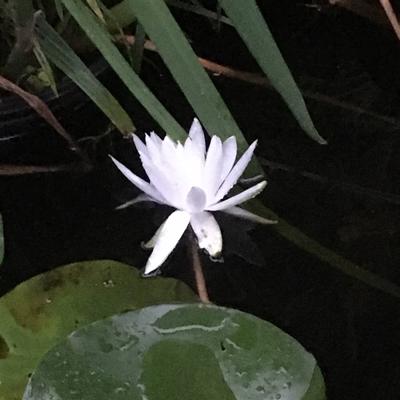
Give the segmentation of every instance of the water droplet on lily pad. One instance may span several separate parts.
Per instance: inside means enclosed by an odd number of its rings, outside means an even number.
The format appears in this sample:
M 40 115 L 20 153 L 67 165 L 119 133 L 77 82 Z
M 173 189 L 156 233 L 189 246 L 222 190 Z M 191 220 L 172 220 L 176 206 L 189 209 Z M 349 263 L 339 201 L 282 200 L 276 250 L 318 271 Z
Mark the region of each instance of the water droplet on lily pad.
M 128 398 L 136 400 L 178 398 L 184 394 L 190 400 L 220 398 L 226 400 L 302 400 L 321 400 L 325 398 L 322 376 L 315 380 L 315 372 L 318 368 L 313 357 L 295 340 L 271 324 L 248 314 L 212 305 L 196 304 L 164 305 L 128 312 L 98 321 L 79 329 L 59 344 L 45 356 L 31 379 L 24 396 L 23 400 L 43 400 L 39 387 L 41 383 L 46 389 L 50 381 L 61 400 L 72 400 L 68 390 L 79 390 L 76 399 L 116 400 Z M 55 352 L 59 352 L 70 362 L 64 367 L 58 360 L 58 368 L 54 368 L 56 357 Z M 79 375 L 66 376 L 71 370 Z M 312 397 L 307 395 L 310 390 Z

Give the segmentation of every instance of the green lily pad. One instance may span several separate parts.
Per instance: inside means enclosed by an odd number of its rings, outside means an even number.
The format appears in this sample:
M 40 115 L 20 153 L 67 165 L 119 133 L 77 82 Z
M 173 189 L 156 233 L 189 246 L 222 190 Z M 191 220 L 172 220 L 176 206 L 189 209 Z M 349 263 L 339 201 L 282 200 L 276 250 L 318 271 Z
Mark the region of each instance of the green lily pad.
M 22 400 L 41 400 L 45 399 L 70 400 L 80 399 L 91 400 L 137 399 L 158 400 L 180 400 L 184 399 L 199 400 L 267 400 L 324 400 L 325 394 L 323 378 L 314 358 L 294 339 L 273 325 L 243 312 L 210 305 L 196 304 L 158 305 L 114 316 L 94 323 L 76 331 L 52 349 L 44 358 L 30 380 Z
M 45 353 L 59 341 L 78 328 L 97 320 L 102 319 L 123 311 L 136 309 L 150 305 L 178 301 L 186 302 L 195 300 L 196 296 L 186 285 L 174 279 L 158 278 L 143 279 L 135 268 L 113 261 L 96 261 L 80 262 L 60 267 L 24 282 L 0 299 L 0 400 L 20 400 L 29 377 Z

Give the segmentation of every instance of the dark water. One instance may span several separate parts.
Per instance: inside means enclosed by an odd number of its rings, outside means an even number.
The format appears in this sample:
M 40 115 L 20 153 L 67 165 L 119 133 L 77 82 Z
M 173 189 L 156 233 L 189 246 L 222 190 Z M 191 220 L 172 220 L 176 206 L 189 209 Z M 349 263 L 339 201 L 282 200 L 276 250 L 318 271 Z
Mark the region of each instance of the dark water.
M 269 162 L 265 166 L 269 184 L 262 196 L 264 203 L 307 234 L 361 266 L 400 284 L 399 214 L 400 190 L 399 125 L 311 99 L 308 104 L 319 131 L 329 142 L 328 146 L 318 146 L 303 134 L 279 97 L 270 90 L 214 76 L 215 82 L 248 139 L 259 138 L 257 154 Z M 225 263 L 212 263 L 203 257 L 211 298 L 218 304 L 239 308 L 271 321 L 295 337 L 316 356 L 325 376 L 330 399 L 395 399 L 399 397 L 400 375 L 400 322 L 399 301 L 347 277 L 281 238 L 271 227 L 255 227 L 250 233 L 253 245 L 246 241 L 248 226 L 221 218 L 225 242 Z M 0 277 L 0 289 L 3 294 L 19 282 L 35 274 L 72 261 L 87 259 L 111 258 L 141 267 L 148 256 L 140 247 L 140 242 L 149 238 L 169 210 L 134 207 L 115 212 L 114 207 L 136 194 L 107 158 L 108 151 L 133 168 L 140 167 L 132 146 L 114 131 L 96 143 L 88 141 L 81 142 L 95 164 L 94 170 L 86 173 L 62 173 L 0 178 L 1 210 L 4 218 L 7 253 Z M 264 10 L 281 48 L 299 83 L 310 92 L 326 94 L 399 121 L 399 91 L 397 71 L 400 49 L 389 32 L 382 32 L 347 14 L 319 12 L 315 9 L 283 2 L 276 8 L 271 1 Z M 218 36 L 207 22 L 178 15 L 198 53 L 213 60 L 242 69 L 257 71 L 256 66 L 235 35 L 226 27 Z M 7 160 L 49 163 L 75 160 L 60 141 L 42 126 L 39 133 L 13 143 L 7 151 Z M 194 115 L 156 56 L 148 54 L 143 77 L 180 122 L 188 127 Z M 63 122 L 77 139 L 106 131 L 106 121 L 91 106 L 77 110 L 73 109 Z M 164 267 L 164 274 L 194 283 L 182 243 Z M 141 107 L 120 88 L 120 97 L 131 113 L 139 132 L 155 129 L 155 125 Z M 107 77 L 115 92 L 115 78 Z

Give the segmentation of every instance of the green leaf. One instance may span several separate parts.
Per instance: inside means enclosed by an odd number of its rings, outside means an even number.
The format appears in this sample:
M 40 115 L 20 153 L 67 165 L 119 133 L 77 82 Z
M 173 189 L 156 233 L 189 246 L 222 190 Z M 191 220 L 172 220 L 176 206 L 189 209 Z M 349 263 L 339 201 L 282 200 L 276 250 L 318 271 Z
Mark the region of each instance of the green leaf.
M 45 353 L 60 340 L 79 327 L 122 311 L 135 309 L 154 304 L 178 301 L 193 301 L 197 298 L 190 289 L 182 283 L 173 279 L 153 278 L 143 279 L 135 268 L 113 261 L 102 260 L 81 262 L 60 267 L 49 272 L 36 276 L 21 284 L 0 299 L 0 400 L 20 400 L 29 376 Z
M 30 380 L 24 395 L 23 400 L 44 400 L 56 392 L 58 400 L 84 399 L 89 400 L 139 399 L 158 400 L 207 400 L 264 399 L 325 400 L 323 379 L 315 360 L 298 342 L 272 324 L 240 311 L 210 305 L 196 304 L 181 305 L 159 305 L 107 318 L 76 331 L 50 351 L 44 358 Z
M 5 246 L 4 236 L 3 221 L 1 213 L 0 215 L 0 266 L 2 263 L 4 258 Z
M 64 12 L 63 7 L 61 1 L 62 0 L 54 0 L 55 9 L 60 20 L 63 21 L 64 19 Z
M 109 12 L 116 23 L 116 26 L 111 26 L 111 31 L 117 31 L 135 22 L 136 17 L 129 7 L 126 0 L 123 0 L 111 8 L 110 7 Z
M 283 98 L 294 115 L 302 128 L 309 136 L 321 144 L 326 144 L 326 141 L 320 136 L 315 127 L 307 110 L 304 100 L 300 91 L 296 84 L 290 71 L 282 56 L 278 47 L 255 1 L 253 0 L 242 1 L 232 0 L 219 0 L 226 13 L 258 63 L 273 85 Z
M 400 298 L 400 287 L 397 285 L 361 267 L 347 259 L 341 256 L 332 250 L 322 245 L 317 241 L 304 234 L 301 230 L 291 225 L 272 211 L 263 205 L 259 200 L 254 199 L 246 203 L 246 208 L 260 216 L 278 221 L 276 225 L 271 225 L 271 229 L 274 229 L 279 234 L 301 249 L 316 257 L 325 263 L 339 270 L 343 273 L 362 282 L 367 285 L 395 297 Z
M 208 75 L 199 62 L 196 55 L 163 0 L 128 0 L 133 12 L 144 28 L 146 32 L 155 44 L 159 53 L 190 104 L 210 135 L 217 135 L 225 139 L 235 134 L 240 152 L 244 152 L 248 145 L 244 136 Z M 260 168 L 254 158 L 249 171 L 259 173 Z
M 64 5 L 80 26 L 87 35 L 127 87 L 132 93 L 147 110 L 149 113 L 172 138 L 179 139 L 184 139 L 187 135 L 183 129 L 151 92 L 130 66 L 113 43 L 109 34 L 90 10 L 79 0 L 62 0 Z
M 142 66 L 144 48 L 146 37 L 145 31 L 140 23 L 138 23 L 136 27 L 135 34 L 135 41 L 132 48 L 130 52 L 131 54 L 131 64 L 134 70 L 139 74 Z
M 41 67 L 41 71 L 45 78 L 44 80 L 47 82 L 55 96 L 59 96 L 57 88 L 56 82 L 52 68 L 38 41 L 35 37 L 33 40 L 33 51 L 37 60 Z
M 134 126 L 130 118 L 118 102 L 112 95 L 98 80 L 89 69 L 74 52 L 57 32 L 46 22 L 44 18 L 41 17 L 37 19 L 36 32 L 38 36 L 38 40 L 43 51 L 49 59 L 84 91 L 88 96 L 104 113 L 122 133 L 127 134 L 134 130 Z
M 105 24 L 105 19 L 102 11 L 101 8 L 98 3 L 97 0 L 86 0 L 86 2 L 90 8 L 103 24 Z

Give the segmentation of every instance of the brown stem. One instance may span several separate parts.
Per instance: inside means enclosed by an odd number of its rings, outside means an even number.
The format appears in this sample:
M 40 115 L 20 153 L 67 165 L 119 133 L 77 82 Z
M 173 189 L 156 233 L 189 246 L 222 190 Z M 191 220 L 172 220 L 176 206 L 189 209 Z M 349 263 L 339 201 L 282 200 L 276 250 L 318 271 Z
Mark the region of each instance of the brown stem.
M 368 19 L 375 24 L 380 25 L 389 26 L 387 19 L 384 12 L 375 4 L 371 4 L 363 0 L 329 0 L 330 5 L 337 6 L 341 7 L 362 17 Z
M 0 176 L 8 176 L 25 175 L 41 173 L 64 172 L 84 172 L 88 170 L 87 164 L 81 163 L 79 164 L 64 164 L 43 166 L 35 165 L 10 165 L 8 164 L 0 165 Z
M 300 89 L 304 97 L 336 108 L 362 115 L 366 115 L 373 119 L 386 123 L 393 126 L 396 130 L 400 127 L 400 123 L 397 119 L 383 115 L 348 102 L 323 94 L 303 89 Z M 252 84 L 265 87 L 271 90 L 272 86 L 266 76 L 256 73 L 238 70 L 228 66 L 219 64 L 209 60 L 199 57 L 198 58 L 200 64 L 208 71 L 214 74 L 223 76 L 229 78 L 243 81 Z M 122 42 L 126 41 L 128 43 L 132 45 L 135 40 L 134 36 L 127 35 L 117 37 L 117 39 Z M 152 41 L 146 39 L 144 47 L 147 50 L 157 52 L 157 48 Z
M 198 250 L 198 246 L 195 238 L 194 237 L 193 233 L 191 233 L 189 238 L 189 242 L 190 250 L 192 258 L 193 269 L 195 277 L 196 286 L 199 297 L 202 302 L 207 304 L 211 303 L 209 298 L 202 266 L 201 263 Z
M 316 93 L 305 89 L 301 89 L 302 94 L 306 98 L 335 107 L 362 115 L 367 115 L 370 117 L 392 125 L 396 128 L 400 128 L 400 124 L 397 119 L 378 114 L 374 112 L 353 104 L 320 93 Z M 230 78 L 244 81 L 249 83 L 268 88 L 273 87 L 265 76 L 255 73 L 237 70 L 228 66 L 221 65 L 206 59 L 199 58 L 199 61 L 205 69 L 214 73 Z
M 90 161 L 84 152 L 64 128 L 57 119 L 44 101 L 39 98 L 39 97 L 27 92 L 12 82 L 0 75 L 0 89 L 2 89 L 15 94 L 27 103 L 32 109 L 36 111 L 39 116 L 46 120 L 48 124 L 52 126 L 57 133 L 68 143 L 70 150 L 79 155 L 83 162 L 90 166 Z
M 400 26 L 399 21 L 396 15 L 390 2 L 390 0 L 380 0 L 380 2 L 396 35 L 399 40 L 400 40 Z

